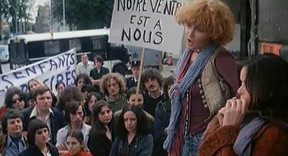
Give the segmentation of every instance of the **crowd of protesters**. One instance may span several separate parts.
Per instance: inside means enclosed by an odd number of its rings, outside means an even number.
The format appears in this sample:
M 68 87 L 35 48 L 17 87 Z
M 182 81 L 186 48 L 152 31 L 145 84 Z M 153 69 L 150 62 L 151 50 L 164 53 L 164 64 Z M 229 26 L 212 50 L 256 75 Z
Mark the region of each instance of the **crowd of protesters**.
M 103 57 L 96 55 L 92 63 L 84 53 L 81 57 L 81 61 L 76 68 L 77 76 L 73 86 L 58 81 L 55 87 L 57 91 L 56 95 L 42 82 L 36 79 L 28 80 L 28 92 L 25 93 L 15 86 L 7 89 L 4 103 L 0 110 L 1 129 L 0 140 L 0 154 L 7 156 L 19 155 L 24 156 L 40 155 L 47 156 L 150 156 L 177 156 L 248 155 L 271 155 L 284 156 L 288 155 L 288 107 L 287 103 L 288 91 L 288 63 L 278 56 L 271 54 L 263 54 L 245 61 L 238 64 L 234 58 L 223 46 L 232 39 L 235 26 L 232 13 L 225 3 L 219 0 L 193 0 L 180 8 L 176 16 L 177 21 L 185 26 L 186 42 L 186 48 L 176 67 L 174 74 L 164 79 L 158 69 L 152 68 L 147 68 L 140 74 L 140 62 L 131 62 L 132 77 L 126 79 L 122 74 L 110 72 L 107 68 L 103 67 Z M 139 81 L 140 86 L 136 87 Z

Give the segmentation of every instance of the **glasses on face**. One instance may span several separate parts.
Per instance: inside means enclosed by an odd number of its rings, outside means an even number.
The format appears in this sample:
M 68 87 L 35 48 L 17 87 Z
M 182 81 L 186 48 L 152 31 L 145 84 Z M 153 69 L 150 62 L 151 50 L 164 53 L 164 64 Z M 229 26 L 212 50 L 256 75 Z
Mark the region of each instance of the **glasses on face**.
M 20 103 L 23 99 L 19 97 L 19 98 L 12 100 L 12 103 L 17 103 L 19 101 Z

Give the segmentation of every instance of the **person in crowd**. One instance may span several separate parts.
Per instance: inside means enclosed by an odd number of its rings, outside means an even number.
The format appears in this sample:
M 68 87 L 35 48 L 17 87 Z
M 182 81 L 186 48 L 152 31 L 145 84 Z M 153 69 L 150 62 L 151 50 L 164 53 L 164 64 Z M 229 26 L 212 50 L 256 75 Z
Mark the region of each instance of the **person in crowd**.
M 151 114 L 154 118 L 155 116 L 155 110 L 157 106 L 158 103 L 163 101 L 163 95 L 161 91 L 163 89 L 161 89 L 163 81 L 163 78 L 161 74 L 157 69 L 153 68 L 149 68 L 145 70 L 144 70 L 142 74 L 141 79 L 142 88 L 144 91 L 144 110 Z
M 128 106 L 124 108 L 120 116 L 119 120 L 114 123 L 118 124 L 118 128 L 116 132 L 117 136 L 113 143 L 112 148 L 110 154 L 110 156 L 120 156 L 124 155 L 135 156 L 152 156 L 153 148 L 153 136 L 150 134 L 148 129 L 146 125 L 147 125 L 147 119 L 144 112 L 140 107 L 132 105 L 133 106 Z
M 94 58 L 94 64 L 95 68 L 91 70 L 90 75 L 90 76 L 92 83 L 95 87 L 98 92 L 100 91 L 100 81 L 102 77 L 103 76 L 109 73 L 109 69 L 104 67 L 103 66 L 103 59 L 100 55 L 96 55 Z
M 57 148 L 47 140 L 49 140 L 49 128 L 47 124 L 43 121 L 39 119 L 34 119 L 29 123 L 29 127 L 27 136 L 28 142 L 29 145 L 27 149 L 23 151 L 20 155 L 21 156 L 59 156 L 59 154 Z
M 81 55 L 81 62 L 78 63 L 76 67 L 76 73 L 77 75 L 84 74 L 88 76 L 90 76 L 90 73 L 91 71 L 94 67 L 94 65 L 92 61 L 89 61 L 89 59 L 86 53 L 85 53 Z
M 30 79 L 27 84 L 27 89 L 28 87 L 27 93 L 28 95 L 31 91 L 33 95 L 33 93 L 36 89 L 37 88 L 40 86 L 46 86 L 43 82 L 37 79 Z M 53 107 L 56 106 L 58 100 L 57 99 L 57 98 L 54 93 L 50 91 L 52 96 L 52 105 Z M 31 102 L 33 102 L 32 100 Z M 34 104 L 35 106 L 35 103 Z
M 60 156 L 92 156 L 89 152 L 85 152 L 85 150 L 83 148 L 84 142 L 84 138 L 83 133 L 79 130 L 73 130 L 68 132 L 66 142 L 68 150 L 68 152 L 66 153 L 60 154 Z
M 126 86 L 128 90 L 133 87 L 136 87 L 139 80 L 140 72 L 139 74 L 140 70 L 140 61 L 132 61 L 131 64 L 131 71 L 133 76 L 128 78 L 126 78 Z
M 77 76 L 75 80 L 75 85 L 79 90 L 80 92 L 83 86 L 84 85 L 88 84 L 92 84 L 92 82 L 88 75 L 84 74 L 81 74 L 77 75 Z
M 143 95 L 141 91 L 137 94 L 136 91 L 136 87 L 131 87 L 127 92 L 127 101 L 128 105 L 132 106 L 133 105 L 140 107 L 142 110 L 143 108 Z M 154 127 L 154 117 L 144 110 L 143 110 L 147 119 L 148 119 L 147 124 L 147 128 L 148 126 L 149 131 L 153 131 Z M 123 110 L 118 110 L 120 111 L 115 112 L 113 116 L 115 121 L 118 121 L 121 114 Z M 114 128 L 117 129 L 117 127 Z
M 59 153 L 61 153 L 66 150 L 68 150 L 68 148 L 65 143 L 66 143 L 66 137 L 69 131 L 74 130 L 81 130 L 82 134 L 83 132 L 84 138 L 83 147 L 85 151 L 88 151 L 87 144 L 88 138 L 88 134 L 91 128 L 92 127 L 84 123 L 83 122 L 84 115 L 83 108 L 83 107 L 79 101 L 72 101 L 68 103 L 67 104 L 65 108 L 65 116 L 66 120 L 68 123 L 65 127 L 61 128 L 57 133 L 57 139 L 56 146 L 59 151 L 62 151 Z
M 26 95 L 27 107 L 31 107 L 35 106 L 35 101 L 33 97 L 33 93 L 31 92 L 30 92 L 26 93 Z
M 102 97 L 102 94 L 98 92 L 97 91 L 95 87 L 93 85 L 89 84 L 84 84 L 81 90 L 82 94 L 84 94 L 85 101 L 85 103 L 88 97 L 88 93 L 89 94 L 93 92 L 96 92 L 100 94 Z
M 82 93 L 81 93 L 77 87 L 73 86 L 68 86 L 64 88 L 63 92 L 60 96 L 59 98 L 59 102 L 56 106 L 57 109 L 65 115 L 65 108 L 66 104 L 72 101 L 77 101 L 81 102 L 82 105 L 82 102 L 84 106 L 84 97 Z
M 85 101 L 84 108 L 85 113 L 84 122 L 85 123 L 89 125 L 93 124 L 92 123 L 92 114 L 94 105 L 98 102 L 97 101 L 101 100 L 102 98 L 100 94 L 96 92 L 91 92 L 90 94 L 89 92 Z
M 288 143 L 288 107 L 287 103 L 288 91 L 288 63 L 286 62 L 278 56 L 271 54 L 263 54 L 251 59 L 243 64 L 240 75 L 241 85 L 237 91 L 238 95 L 237 97 L 227 100 L 225 107 L 222 108 L 209 124 L 204 136 L 204 139 L 199 147 L 199 156 L 213 155 L 217 156 L 226 155 L 254 155 L 269 156 L 271 155 L 284 156 L 288 155 L 288 151 L 287 147 Z
M 168 127 L 170 121 L 171 109 L 171 102 L 169 97 L 169 93 L 170 87 L 174 84 L 174 80 L 173 76 L 168 76 L 164 81 L 163 87 L 164 97 L 165 100 L 161 103 L 158 104 L 155 111 L 155 120 L 154 143 L 154 148 L 153 155 L 158 156 L 167 156 L 167 152 L 163 149 L 163 144 L 167 136 L 166 128 Z
M 25 93 L 20 90 L 19 88 L 15 87 L 10 87 L 9 89 L 8 87 L 5 97 L 4 105 L 0 107 L 0 120 L 1 120 L 3 115 L 4 115 L 8 108 L 9 109 L 14 109 L 21 110 L 26 107 L 26 97 Z
M 22 133 L 23 127 L 22 117 L 21 112 L 20 114 L 18 110 L 9 109 L 4 115 L 2 119 L 1 125 L 2 127 L 2 134 L 0 134 L 0 153 L 5 156 L 18 156 L 21 152 L 25 150 L 27 146 L 27 141 L 26 136 Z
M 236 92 L 239 82 L 236 61 L 233 57 L 223 46 L 232 40 L 234 32 L 235 26 L 234 18 L 232 13 L 228 6 L 223 2 L 219 0 L 194 0 L 186 3 L 177 11 L 176 18 L 177 22 L 185 26 L 186 44 L 186 48 L 176 66 L 175 75 L 175 83 L 171 88 L 171 113 L 170 122 L 167 130 L 168 134 L 167 138 L 164 143 L 164 148 L 169 151 L 169 155 L 197 155 L 199 143 L 208 123 L 218 111 L 225 103 L 226 99 L 231 98 Z
M 124 94 L 126 90 L 126 86 L 124 78 L 121 74 L 117 73 L 111 73 L 107 74 L 101 78 L 100 85 L 101 92 L 105 95 L 105 100 L 109 103 L 109 107 L 111 108 L 113 112 L 123 109 L 123 107 L 127 105 L 126 100 L 126 98 Z
M 112 111 L 109 107 L 108 103 L 103 100 L 99 100 L 93 108 L 92 124 L 92 128 L 89 134 L 88 143 L 88 147 L 92 155 L 97 156 L 108 156 L 110 152 L 112 145 L 113 136 L 112 127 Z
M 28 92 L 32 92 L 36 90 L 36 88 L 40 86 L 44 86 L 45 84 L 41 81 L 37 79 L 30 79 L 27 84 L 28 90 Z
M 49 131 L 49 141 L 53 144 L 57 143 L 56 142 L 56 135 L 58 130 L 65 126 L 65 122 L 63 114 L 57 109 L 53 107 L 51 107 L 52 105 L 52 97 L 50 89 L 46 86 L 41 86 L 37 87 L 33 94 L 33 96 L 35 100 L 36 105 L 33 107 L 29 107 L 23 110 L 22 109 L 23 119 L 23 130 L 26 131 L 28 130 L 28 126 L 30 122 L 36 119 L 39 119 L 43 121 L 47 124 Z
M 64 82 L 60 81 L 58 81 L 55 86 L 56 92 L 57 90 L 57 96 L 56 96 L 59 102 L 59 98 L 62 93 L 63 93 L 65 86 Z

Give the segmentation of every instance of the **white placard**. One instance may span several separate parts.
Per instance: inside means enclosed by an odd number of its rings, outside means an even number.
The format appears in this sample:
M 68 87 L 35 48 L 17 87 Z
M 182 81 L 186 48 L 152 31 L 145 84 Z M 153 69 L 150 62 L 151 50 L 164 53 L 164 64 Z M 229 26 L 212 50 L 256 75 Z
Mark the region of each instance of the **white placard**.
M 25 92 L 28 90 L 27 83 L 30 79 L 35 78 L 43 82 L 55 93 L 55 86 L 58 81 L 63 81 L 66 86 L 74 83 L 76 76 L 75 67 L 77 62 L 76 57 L 76 53 L 75 49 L 73 49 L 55 56 L 49 58 L 21 68 L 4 74 L 0 75 L 0 104 L 1 106 L 4 102 L 7 89 L 12 86 L 16 86 Z
M 115 0 L 114 3 L 113 13 L 110 31 L 109 42 L 148 48 L 178 54 L 181 52 L 182 43 L 182 39 L 184 28 L 175 21 L 175 15 L 179 7 L 183 5 L 182 0 L 119 0 Z

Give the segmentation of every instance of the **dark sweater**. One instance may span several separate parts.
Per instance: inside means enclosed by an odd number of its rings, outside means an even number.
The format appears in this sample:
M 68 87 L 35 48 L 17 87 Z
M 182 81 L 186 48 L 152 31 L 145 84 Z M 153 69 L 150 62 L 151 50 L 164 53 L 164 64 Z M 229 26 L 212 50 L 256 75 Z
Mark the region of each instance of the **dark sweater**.
M 155 111 L 158 103 L 163 101 L 164 99 L 164 98 L 163 94 L 157 98 L 155 99 L 149 95 L 148 94 L 144 94 L 144 104 L 143 102 L 144 110 L 146 111 L 150 114 L 155 118 Z
M 20 156 L 44 156 L 44 155 L 36 145 L 34 145 L 29 147 L 21 153 Z M 59 156 L 59 153 L 56 147 L 53 145 L 49 143 L 47 143 L 47 147 L 49 148 L 49 153 L 50 151 L 51 156 Z

